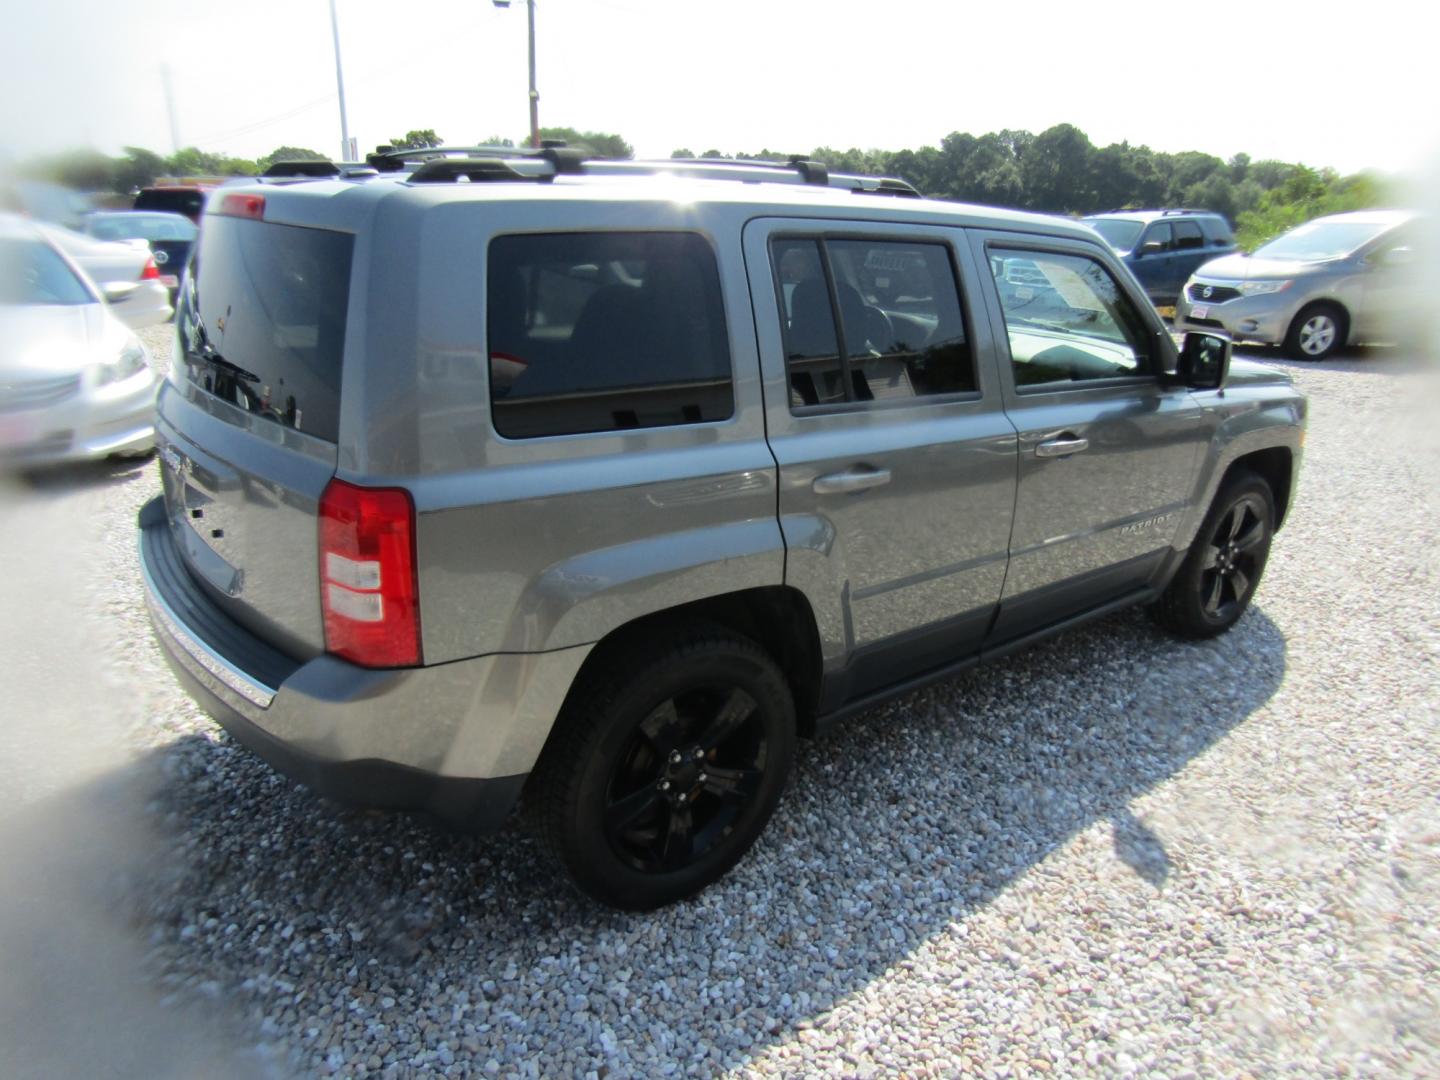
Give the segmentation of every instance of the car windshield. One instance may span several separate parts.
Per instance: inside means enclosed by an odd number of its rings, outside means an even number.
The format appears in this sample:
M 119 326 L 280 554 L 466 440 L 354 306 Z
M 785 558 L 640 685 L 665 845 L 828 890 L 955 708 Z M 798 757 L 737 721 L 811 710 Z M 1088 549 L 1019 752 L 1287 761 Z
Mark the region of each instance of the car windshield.
M 1132 249 L 1143 227 L 1143 222 L 1130 220 L 1093 218 L 1084 220 L 1101 235 L 1111 247 L 1118 251 L 1128 251 Z
M 193 223 L 180 215 L 158 214 L 119 214 L 115 215 L 101 215 L 91 219 L 88 231 L 98 239 L 113 241 L 132 239 L 142 239 L 148 241 L 193 241 L 198 232 Z
M 22 239 L 0 239 L 0 305 L 78 305 L 96 302 L 90 291 L 59 254 L 42 241 Z
M 1381 234 L 1388 226 L 1382 223 L 1343 221 L 1314 221 L 1298 227 L 1256 250 L 1254 256 L 1267 258 L 1305 261 L 1329 259 L 1347 255 Z

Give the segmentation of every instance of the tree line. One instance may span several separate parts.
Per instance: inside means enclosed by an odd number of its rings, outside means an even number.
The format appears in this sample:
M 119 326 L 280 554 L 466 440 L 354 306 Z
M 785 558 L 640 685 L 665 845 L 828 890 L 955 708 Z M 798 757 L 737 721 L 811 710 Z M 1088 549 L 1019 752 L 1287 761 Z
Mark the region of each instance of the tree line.
M 1331 170 L 1272 160 L 1254 161 L 1242 152 L 1226 160 L 1196 151 L 1161 152 L 1123 142 L 1097 147 L 1077 126 L 1061 123 L 1037 134 L 1010 129 L 978 135 L 954 131 L 937 145 L 896 151 L 818 147 L 802 156 L 825 163 L 831 170 L 901 177 L 927 196 L 1049 213 L 1080 214 L 1140 207 L 1194 207 L 1218 211 L 1236 225 L 1240 244 L 1247 248 L 1316 215 L 1385 204 L 1390 196 L 1382 180 L 1370 173 L 1342 176 Z M 125 194 L 165 176 L 254 176 L 280 160 L 323 160 L 327 156 L 307 148 L 283 146 L 255 160 L 186 148 L 166 157 L 143 148 L 126 146 L 116 158 L 93 151 L 75 151 L 29 162 L 19 170 L 22 175 L 53 180 L 81 190 Z M 618 134 L 553 127 L 541 129 L 541 138 L 560 140 L 604 157 L 632 159 L 633 147 Z M 766 150 L 728 154 L 712 148 L 697 155 L 682 147 L 671 158 L 709 158 L 725 160 L 785 160 L 795 154 Z M 389 144 L 402 149 L 445 145 L 434 129 L 412 129 Z M 525 141 L 490 135 L 477 144 L 512 146 Z

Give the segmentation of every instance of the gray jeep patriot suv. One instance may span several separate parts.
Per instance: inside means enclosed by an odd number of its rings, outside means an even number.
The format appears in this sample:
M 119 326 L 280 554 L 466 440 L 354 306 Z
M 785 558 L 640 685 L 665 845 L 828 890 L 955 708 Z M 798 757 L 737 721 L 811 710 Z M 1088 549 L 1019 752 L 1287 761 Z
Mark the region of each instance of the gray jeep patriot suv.
M 1230 628 L 1250 602 L 1295 488 L 1306 402 L 1278 373 L 1230 358 L 1228 340 L 1196 332 L 1178 349 L 1133 277 L 1091 228 L 1054 218 L 923 200 L 901 182 L 828 174 L 818 165 L 596 162 L 552 147 L 534 155 L 413 161 L 402 171 L 255 182 L 216 191 L 180 298 L 175 365 L 157 400 L 164 494 L 140 512 L 140 553 L 155 630 L 181 681 L 238 741 L 320 793 L 372 805 L 426 810 L 478 830 L 499 826 L 519 800 L 578 886 L 610 905 L 647 909 L 689 895 L 725 873 L 756 840 L 779 801 L 801 736 L 883 699 L 1126 605 L 1148 603 L 1165 627 L 1198 638 Z

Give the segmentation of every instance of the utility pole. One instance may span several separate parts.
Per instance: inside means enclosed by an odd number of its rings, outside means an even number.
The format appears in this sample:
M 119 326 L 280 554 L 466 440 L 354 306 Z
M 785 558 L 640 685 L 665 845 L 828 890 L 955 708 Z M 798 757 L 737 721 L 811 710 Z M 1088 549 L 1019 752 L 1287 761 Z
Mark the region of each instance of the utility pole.
M 329 0 L 334 48 L 340 118 L 342 133 L 342 148 L 340 160 L 348 160 L 351 155 L 351 142 L 348 129 L 340 45 L 335 0 Z

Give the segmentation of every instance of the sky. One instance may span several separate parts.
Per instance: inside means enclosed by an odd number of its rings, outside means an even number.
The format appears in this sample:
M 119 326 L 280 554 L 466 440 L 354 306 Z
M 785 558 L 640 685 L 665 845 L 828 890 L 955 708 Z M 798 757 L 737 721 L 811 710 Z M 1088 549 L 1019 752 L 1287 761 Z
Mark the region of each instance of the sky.
M 1192 8 L 1131 2 L 971 4 L 958 0 L 536 0 L 540 123 L 619 133 L 644 157 L 666 157 L 675 149 L 801 153 L 822 145 L 896 150 L 936 144 L 952 131 L 1031 130 L 1073 122 L 1098 146 L 1123 140 L 1164 151 L 1200 150 L 1226 159 L 1238 152 L 1340 170 L 1409 171 L 1440 153 L 1440 125 L 1430 31 L 1398 0 L 1340 3 L 1212 0 Z M 341 145 L 329 0 L 129 0 L 35 0 L 9 6 L 0 26 L 0 162 L 83 145 L 114 154 L 125 145 L 174 150 L 162 71 L 168 68 L 179 144 L 251 158 L 288 144 L 338 156 Z M 350 131 L 363 152 L 413 128 L 432 128 L 452 146 L 502 134 L 521 141 L 528 131 L 525 0 L 500 10 L 487 0 L 336 0 Z

